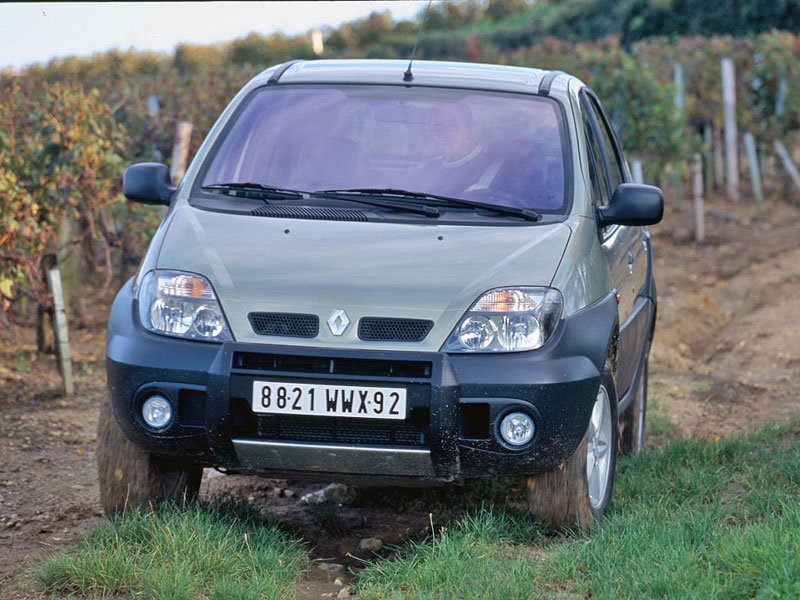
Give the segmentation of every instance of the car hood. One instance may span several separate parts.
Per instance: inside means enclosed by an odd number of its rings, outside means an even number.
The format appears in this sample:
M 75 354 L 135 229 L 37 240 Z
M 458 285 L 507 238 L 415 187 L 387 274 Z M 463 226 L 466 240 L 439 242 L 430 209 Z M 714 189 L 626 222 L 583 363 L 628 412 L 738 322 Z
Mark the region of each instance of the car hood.
M 319 221 L 256 217 L 206 211 L 183 205 L 170 214 L 169 229 L 162 242 L 157 261 L 158 268 L 188 271 L 208 277 L 217 293 L 235 339 L 242 342 L 318 347 L 438 351 L 461 317 L 483 292 L 496 287 L 550 285 L 570 237 L 570 228 L 564 223 L 529 226 L 468 226 L 396 223 Z M 358 321 L 362 316 L 433 320 L 433 328 L 422 342 L 366 342 L 357 338 Z M 319 316 L 320 329 L 317 338 L 274 337 L 255 334 L 248 318 L 250 312 L 268 312 L 314 314 Z M 328 317 L 339 308 L 346 312 L 351 324 L 341 336 L 334 336 L 327 324 Z

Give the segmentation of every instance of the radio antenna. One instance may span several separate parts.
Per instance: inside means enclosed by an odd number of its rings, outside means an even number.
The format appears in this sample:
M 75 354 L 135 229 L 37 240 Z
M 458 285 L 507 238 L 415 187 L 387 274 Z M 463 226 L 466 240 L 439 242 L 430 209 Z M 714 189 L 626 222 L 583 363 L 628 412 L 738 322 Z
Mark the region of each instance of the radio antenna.
M 404 72 L 403 81 L 410 82 L 413 80 L 412 68 L 412 64 L 423 27 L 426 21 L 427 16 L 432 0 L 428 0 L 425 11 L 422 17 L 409 62 L 408 69 Z

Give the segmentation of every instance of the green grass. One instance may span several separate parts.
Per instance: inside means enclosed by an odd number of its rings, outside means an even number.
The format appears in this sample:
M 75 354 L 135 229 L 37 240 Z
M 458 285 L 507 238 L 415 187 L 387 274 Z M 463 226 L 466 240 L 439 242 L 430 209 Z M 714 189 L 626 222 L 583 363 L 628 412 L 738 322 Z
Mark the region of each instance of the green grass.
M 632 598 L 775 599 L 800 597 L 800 422 L 766 428 L 751 435 L 721 440 L 677 440 L 653 451 L 620 461 L 614 500 L 604 523 L 590 533 L 560 533 L 543 530 L 519 505 L 524 489 L 497 481 L 416 496 L 397 494 L 393 501 L 433 513 L 434 533 L 428 540 L 412 542 L 396 550 L 394 558 L 371 561 L 359 575 L 358 592 L 363 599 L 425 599 Z M 237 599 L 292 597 L 295 582 L 304 575 L 307 559 L 302 547 L 273 526 L 263 523 L 256 507 L 230 500 L 215 505 L 201 503 L 187 509 L 163 508 L 156 512 L 138 511 L 105 523 L 79 546 L 47 560 L 35 574 L 46 592 L 104 597 Z M 479 504 L 486 498 L 494 499 L 495 506 Z
M 670 440 L 676 438 L 676 429 L 668 413 L 661 408 L 657 394 L 651 392 L 648 400 L 646 414 L 645 413 L 646 423 L 645 430 L 647 435 L 652 435 L 659 439 Z
M 254 599 L 291 597 L 293 584 L 305 573 L 307 557 L 299 543 L 290 539 L 276 527 L 263 523 L 256 509 L 241 502 L 227 501 L 215 504 L 199 503 L 187 509 L 164 507 L 155 512 L 143 510 L 132 512 L 104 523 L 77 547 L 46 560 L 37 570 L 36 577 L 46 592 L 104 597 L 117 594 L 152 599 Z
M 398 560 L 377 562 L 362 571 L 359 590 L 365 598 L 548 598 L 552 597 L 599 598 L 799 598 L 800 590 L 800 422 L 767 429 L 753 435 L 717 441 L 674 441 L 661 450 L 621 461 L 614 502 L 604 524 L 589 534 L 547 534 L 525 515 L 494 507 L 460 519 L 441 535 L 400 550 Z
M 546 546 L 543 530 L 525 516 L 485 509 L 457 521 L 451 528 L 445 528 L 425 543 L 413 543 L 401 551 L 399 560 L 379 561 L 361 572 L 359 591 L 367 598 L 462 598 L 466 599 L 505 598 L 531 598 L 538 569 L 535 550 L 522 544 L 535 540 Z

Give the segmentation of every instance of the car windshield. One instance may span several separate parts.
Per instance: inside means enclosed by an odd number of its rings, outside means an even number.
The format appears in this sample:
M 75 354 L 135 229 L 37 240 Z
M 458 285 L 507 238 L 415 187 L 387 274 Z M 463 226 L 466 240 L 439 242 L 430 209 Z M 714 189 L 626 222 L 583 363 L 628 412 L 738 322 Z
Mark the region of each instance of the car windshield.
M 253 93 L 217 142 L 204 166 L 201 187 L 245 183 L 310 192 L 324 190 L 406 190 L 550 212 L 562 212 L 565 204 L 564 126 L 555 100 L 529 95 L 454 89 L 376 85 L 319 86 L 284 86 L 263 87 Z

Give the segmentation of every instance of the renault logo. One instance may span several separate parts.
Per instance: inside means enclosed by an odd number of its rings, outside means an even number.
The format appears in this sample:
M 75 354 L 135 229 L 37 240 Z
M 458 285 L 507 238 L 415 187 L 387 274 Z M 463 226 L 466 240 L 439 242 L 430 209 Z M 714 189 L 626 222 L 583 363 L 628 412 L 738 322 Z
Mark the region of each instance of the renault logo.
M 350 323 L 350 321 L 346 313 L 343 309 L 337 309 L 332 312 L 327 321 L 327 323 L 333 335 L 340 336 L 344 333 Z

